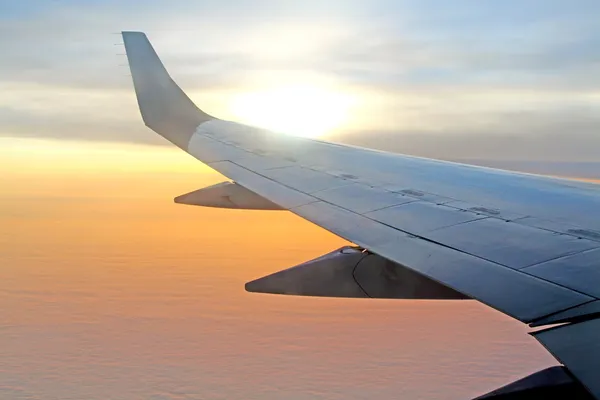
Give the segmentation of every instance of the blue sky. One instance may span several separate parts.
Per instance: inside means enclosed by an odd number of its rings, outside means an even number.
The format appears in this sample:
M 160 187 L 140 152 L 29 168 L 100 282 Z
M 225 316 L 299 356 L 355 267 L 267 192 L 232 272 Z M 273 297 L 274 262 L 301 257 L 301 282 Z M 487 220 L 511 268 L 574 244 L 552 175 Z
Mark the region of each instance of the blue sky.
M 333 132 L 336 138 L 353 138 L 361 142 L 376 135 L 384 145 L 403 151 L 399 138 L 419 137 L 415 142 L 461 141 L 467 144 L 460 157 L 471 157 L 485 150 L 492 156 L 522 158 L 532 154 L 536 157 L 600 160 L 600 71 L 600 28 L 597 23 L 600 7 L 597 1 L 379 1 L 181 1 L 124 1 L 27 0 L 16 2 L 0 0 L 0 50 L 4 56 L 0 68 L 0 136 L 163 143 L 140 125 L 123 52 L 117 32 L 121 30 L 145 30 L 176 80 L 201 106 L 222 117 L 236 119 L 229 105 L 236 94 L 280 86 L 308 83 L 358 99 L 346 122 Z M 515 151 L 515 142 L 527 150 Z

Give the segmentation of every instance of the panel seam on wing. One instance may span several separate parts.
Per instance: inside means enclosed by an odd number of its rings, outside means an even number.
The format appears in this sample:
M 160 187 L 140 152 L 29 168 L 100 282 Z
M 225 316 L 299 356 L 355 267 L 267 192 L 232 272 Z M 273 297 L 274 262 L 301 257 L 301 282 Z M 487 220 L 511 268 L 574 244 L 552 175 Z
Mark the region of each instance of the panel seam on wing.
M 542 281 L 580 294 L 591 298 L 595 297 L 583 292 L 531 274 L 525 272 L 521 269 L 516 269 L 497 262 L 471 253 L 436 241 L 428 238 L 421 235 L 409 232 L 379 221 L 372 219 L 365 215 L 360 214 L 348 209 L 321 199 L 315 198 L 311 194 L 303 192 L 278 181 L 272 179 L 255 171 L 252 171 L 238 164 L 234 161 L 228 160 L 233 164 L 247 171 L 286 188 L 308 196 L 313 197 L 315 201 L 286 209 L 296 214 L 295 209 L 310 204 L 321 202 L 338 208 L 351 213 L 359 217 L 363 217 L 377 224 L 380 224 L 394 230 L 442 247 L 482 260 L 483 260 L 528 276 L 534 279 Z M 592 249 L 590 249 L 568 254 L 570 256 Z M 343 238 L 352 242 L 354 241 L 351 238 Z M 341 237 L 337 232 L 332 232 Z M 331 229 L 323 227 L 328 230 Z
M 321 202 L 341 209 L 352 213 L 357 216 L 366 218 L 368 220 L 406 234 L 410 236 L 433 244 L 468 256 L 482 260 L 504 268 L 510 269 L 516 273 L 521 273 L 534 279 L 548 283 L 558 287 L 560 287 L 585 296 L 592 299 L 595 299 L 595 297 L 570 287 L 564 286 L 552 281 L 533 275 L 497 262 L 459 249 L 436 241 L 423 236 L 406 231 L 387 224 L 370 218 L 334 204 L 321 200 Z M 294 212 L 293 209 L 299 208 L 303 206 L 297 206 L 288 210 Z M 575 254 L 579 254 L 579 252 L 569 254 L 570 257 Z M 347 240 L 352 241 L 352 239 L 343 237 Z M 328 227 L 324 229 L 331 231 Z M 333 232 L 335 234 L 339 236 L 339 233 Z
M 514 271 L 531 277 L 572 291 L 594 299 L 597 298 L 589 294 L 570 287 L 564 286 L 552 281 L 531 274 L 522 270 L 530 266 L 520 269 L 512 268 L 508 266 L 492 260 L 471 253 L 436 241 L 420 235 L 411 233 L 379 221 L 374 220 L 364 215 L 365 218 L 388 227 L 395 229 L 415 237 L 451 250 L 483 260 Z M 597 250 L 598 247 L 590 249 L 587 249 L 564 255 L 565 256 L 571 256 L 591 250 Z M 552 260 L 547 260 L 540 263 L 543 263 Z M 472 220 L 465 223 L 473 222 Z M 458 225 L 463 223 L 459 223 Z
M 519 216 L 513 219 L 509 219 L 483 213 L 479 213 L 475 211 L 455 206 L 451 206 L 453 202 L 461 202 L 462 200 L 458 199 L 446 198 L 451 200 L 445 203 L 440 203 L 423 200 L 415 196 L 391 190 L 385 188 L 386 183 L 382 183 L 374 186 L 369 185 L 331 173 L 326 170 L 313 168 L 298 162 L 291 166 L 277 166 L 263 169 L 269 171 L 297 167 L 306 169 L 331 176 L 331 177 L 343 180 L 350 184 L 354 183 L 363 185 L 369 188 L 378 188 L 390 193 L 395 193 L 412 198 L 416 201 L 441 205 L 445 205 L 449 207 L 478 215 L 486 215 L 481 219 L 490 218 L 509 222 L 513 222 L 523 226 L 530 226 L 519 222 L 522 220 L 533 217 L 530 215 L 525 215 Z M 205 134 L 200 135 L 215 141 L 258 157 L 269 158 L 240 146 L 225 141 L 216 137 Z M 537 229 L 564 235 L 580 239 L 584 239 L 597 242 L 600 242 L 600 239 L 591 238 L 587 236 L 571 233 L 567 231 L 561 231 L 535 226 L 531 226 Z M 315 192 L 307 193 L 303 192 L 251 170 L 239 164 L 232 160 L 226 159 L 211 162 L 228 161 L 259 175 L 289 188 L 305 194 L 310 195 L 323 191 L 331 189 L 332 188 L 321 189 Z M 418 191 L 428 195 L 444 197 L 434 193 L 419 190 Z M 456 224 L 434 229 L 433 231 L 456 225 L 467 223 L 472 221 L 467 221 Z M 392 205 L 369 211 L 370 212 L 378 211 L 398 205 Z M 569 255 L 577 254 L 579 253 L 572 253 L 558 257 L 557 258 Z M 521 268 L 522 269 L 538 264 L 538 263 Z M 321 199 L 323 201 L 330 204 L 334 204 L 326 201 Z M 555 258 L 540 262 L 553 260 Z M 279 159 L 281 157 L 271 157 Z M 355 212 L 353 211 L 348 209 L 348 211 Z M 477 204 L 472 205 L 479 206 Z M 328 142 L 323 142 L 329 144 Z
M 599 301 L 597 298 L 594 298 L 589 301 L 558 311 L 551 313 L 535 319 L 529 322 L 528 325 L 533 328 L 540 327 L 546 325 L 560 323 L 567 323 L 565 322 L 549 322 L 545 324 L 537 325 L 537 321 L 543 320 L 548 318 L 552 318 L 552 316 L 564 313 L 568 313 L 571 310 Z M 528 333 L 533 334 L 541 331 L 544 329 Z M 585 315 L 582 315 L 578 317 L 572 317 L 574 318 L 585 317 Z M 547 329 L 553 329 L 551 328 L 544 328 Z
M 596 251 L 600 248 L 600 246 L 596 247 L 594 247 L 589 249 L 585 249 L 580 251 L 569 253 L 557 256 L 550 259 L 535 263 L 519 269 L 519 271 L 520 271 L 541 265 L 550 262 L 562 259 L 563 258 L 571 257 L 575 255 L 578 255 L 589 252 Z

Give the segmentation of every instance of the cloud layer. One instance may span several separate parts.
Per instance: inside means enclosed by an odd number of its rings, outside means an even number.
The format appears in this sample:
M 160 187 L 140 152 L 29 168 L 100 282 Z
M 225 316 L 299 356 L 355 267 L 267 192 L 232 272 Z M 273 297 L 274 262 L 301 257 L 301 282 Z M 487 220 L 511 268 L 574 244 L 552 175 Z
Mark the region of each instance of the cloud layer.
M 388 150 L 416 152 L 444 158 L 468 157 L 517 158 L 522 157 L 600 160 L 599 132 L 600 90 L 600 33 L 595 16 L 600 12 L 600 3 L 593 1 L 508 1 L 497 3 L 461 0 L 450 3 L 435 1 L 308 1 L 173 1 L 122 2 L 112 1 L 30 1 L 0 6 L 0 50 L 4 56 L 0 68 L 0 135 L 7 136 L 164 143 L 141 126 L 123 51 L 117 31 L 124 30 L 146 30 L 173 76 L 202 107 L 224 118 L 232 118 L 229 106 L 234 93 L 300 82 L 317 83 L 360 99 L 347 124 L 332 134 L 338 140 L 384 142 Z M 393 145 L 410 141 L 420 146 Z

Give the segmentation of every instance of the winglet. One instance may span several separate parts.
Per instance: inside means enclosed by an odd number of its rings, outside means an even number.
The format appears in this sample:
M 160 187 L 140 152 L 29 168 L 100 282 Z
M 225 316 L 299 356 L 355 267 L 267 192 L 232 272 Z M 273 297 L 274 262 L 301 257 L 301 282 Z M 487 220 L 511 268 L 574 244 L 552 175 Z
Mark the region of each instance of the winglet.
M 179 147 L 186 150 L 190 139 L 198 125 L 213 118 L 198 108 L 171 78 L 145 34 L 141 32 L 124 31 L 122 34 L 139 107 L 143 120 L 147 126 Z

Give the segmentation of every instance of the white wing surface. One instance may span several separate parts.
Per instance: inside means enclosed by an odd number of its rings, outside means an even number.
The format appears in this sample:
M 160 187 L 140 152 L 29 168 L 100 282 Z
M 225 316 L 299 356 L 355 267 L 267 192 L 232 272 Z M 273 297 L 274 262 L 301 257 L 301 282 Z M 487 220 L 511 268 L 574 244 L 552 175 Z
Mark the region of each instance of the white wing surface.
M 596 185 L 408 156 L 278 134 L 265 130 L 215 118 L 198 109 L 172 80 L 142 32 L 122 32 L 140 109 L 146 125 L 187 152 L 235 182 L 236 204 L 265 204 L 292 212 L 384 259 L 406 268 L 416 275 L 483 303 L 532 326 L 563 322 L 568 324 L 534 334 L 575 376 L 595 398 L 600 398 L 600 344 L 595 338 L 600 309 L 600 190 Z M 224 199 L 213 199 L 214 187 L 207 204 L 226 204 Z M 201 193 L 195 197 L 205 199 L 208 195 Z

